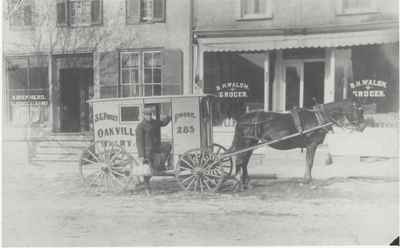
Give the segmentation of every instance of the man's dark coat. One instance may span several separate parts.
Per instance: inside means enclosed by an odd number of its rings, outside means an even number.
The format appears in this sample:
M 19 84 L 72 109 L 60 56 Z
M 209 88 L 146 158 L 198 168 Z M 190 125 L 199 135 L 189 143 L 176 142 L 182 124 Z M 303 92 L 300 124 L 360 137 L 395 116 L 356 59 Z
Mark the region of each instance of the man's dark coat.
M 160 128 L 169 124 L 170 118 L 166 118 L 165 120 L 153 120 L 148 121 L 144 120 L 137 126 L 136 131 L 136 144 L 138 152 L 139 157 L 144 157 L 142 158 L 151 160 L 152 154 L 159 152 L 161 141 L 161 132 Z

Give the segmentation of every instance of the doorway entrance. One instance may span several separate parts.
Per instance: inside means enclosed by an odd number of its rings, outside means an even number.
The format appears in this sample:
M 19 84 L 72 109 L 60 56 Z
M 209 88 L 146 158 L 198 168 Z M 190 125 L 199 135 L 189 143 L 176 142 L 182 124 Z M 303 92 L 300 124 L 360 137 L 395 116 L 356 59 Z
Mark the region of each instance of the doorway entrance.
M 88 68 L 70 68 L 66 69 L 60 69 L 60 74 L 60 132 L 80 132 L 89 130 L 89 107 L 86 102 L 89 98 L 90 94 L 89 90 L 92 85 L 92 78 L 93 70 Z
M 285 93 L 285 109 L 290 110 L 296 107 L 304 107 L 309 108 L 318 103 L 324 103 L 324 93 L 325 63 L 324 61 L 318 61 L 296 60 L 294 61 L 286 61 L 284 67 L 284 80 L 286 84 Z

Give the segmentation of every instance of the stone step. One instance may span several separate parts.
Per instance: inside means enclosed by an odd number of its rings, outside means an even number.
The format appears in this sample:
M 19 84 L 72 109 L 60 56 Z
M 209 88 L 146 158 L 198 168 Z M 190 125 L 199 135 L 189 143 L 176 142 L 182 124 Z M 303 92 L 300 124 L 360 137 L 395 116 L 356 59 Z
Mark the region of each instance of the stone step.
M 32 156 L 31 160 L 35 160 L 52 161 L 56 160 L 79 161 L 81 154 L 71 153 L 64 153 L 60 154 L 52 153 L 37 153 Z
M 58 165 L 76 166 L 76 168 L 78 168 L 79 162 L 79 160 L 70 160 L 72 159 L 65 160 L 67 159 L 50 160 L 32 159 L 31 159 L 30 163 L 38 165 L 47 165 L 51 164 Z M 78 169 L 77 170 L 78 172 Z
M 68 140 L 70 141 L 51 140 L 42 140 L 40 141 L 31 141 L 30 144 L 34 146 L 47 147 L 88 147 L 91 143 L 92 142 L 79 140 L 74 141 Z
M 71 146 L 65 147 L 47 146 L 39 146 L 35 149 L 35 153 L 41 154 L 46 153 L 53 154 L 72 153 L 80 154 L 81 153 L 87 148 L 86 146 L 78 147 L 69 147 Z

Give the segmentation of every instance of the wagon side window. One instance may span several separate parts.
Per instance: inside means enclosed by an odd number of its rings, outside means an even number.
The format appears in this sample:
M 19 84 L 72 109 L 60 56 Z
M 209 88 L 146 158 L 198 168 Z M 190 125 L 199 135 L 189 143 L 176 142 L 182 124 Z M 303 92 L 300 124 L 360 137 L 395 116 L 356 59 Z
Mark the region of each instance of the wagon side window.
M 121 105 L 120 110 L 121 123 L 128 122 L 136 122 L 140 121 L 140 107 L 138 106 L 122 106 Z

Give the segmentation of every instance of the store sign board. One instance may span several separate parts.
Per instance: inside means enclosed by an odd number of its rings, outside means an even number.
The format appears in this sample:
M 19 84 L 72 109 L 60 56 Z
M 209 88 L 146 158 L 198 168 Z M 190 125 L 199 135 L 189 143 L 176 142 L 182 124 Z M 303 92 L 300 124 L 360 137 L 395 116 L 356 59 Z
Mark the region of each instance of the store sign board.
M 387 88 L 388 83 L 380 80 L 368 79 L 362 79 L 364 80 L 359 80 L 352 83 L 350 83 L 350 87 L 354 96 L 361 98 L 382 98 L 386 96 L 385 92 Z
M 10 96 L 11 103 L 17 105 L 48 105 L 48 95 L 46 94 L 31 94 L 27 95 L 23 94 L 16 94 Z
M 216 86 L 216 90 L 218 97 L 223 98 L 246 98 L 248 97 L 249 87 L 248 83 L 244 82 L 225 82 L 221 84 Z
M 121 123 L 120 118 L 120 104 L 117 102 L 98 102 L 93 104 L 93 111 L 94 133 L 95 141 L 107 141 L 114 142 L 122 146 L 128 152 L 132 153 L 136 153 L 136 139 L 135 130 L 138 123 Z

